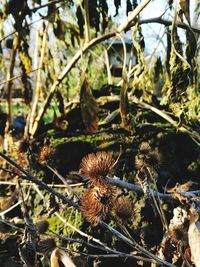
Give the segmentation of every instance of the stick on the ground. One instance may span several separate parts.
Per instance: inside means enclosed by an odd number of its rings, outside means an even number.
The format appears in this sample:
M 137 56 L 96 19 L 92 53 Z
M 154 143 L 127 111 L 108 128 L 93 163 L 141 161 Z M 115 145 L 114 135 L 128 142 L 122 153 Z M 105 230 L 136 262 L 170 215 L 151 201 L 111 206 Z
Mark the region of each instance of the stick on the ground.
M 1 157 L 5 160 L 11 165 L 21 171 L 21 172 L 26 175 L 22 178 L 25 179 L 34 183 L 41 187 L 41 188 L 46 190 L 50 192 L 51 193 L 56 196 L 63 201 L 63 203 L 67 204 L 76 208 L 79 209 L 79 207 L 74 201 L 70 200 L 58 192 L 54 190 L 54 189 L 50 187 L 46 184 L 35 177 L 31 174 L 25 170 L 19 165 L 9 157 L 3 153 L 1 151 L 0 153 L 0 157 Z

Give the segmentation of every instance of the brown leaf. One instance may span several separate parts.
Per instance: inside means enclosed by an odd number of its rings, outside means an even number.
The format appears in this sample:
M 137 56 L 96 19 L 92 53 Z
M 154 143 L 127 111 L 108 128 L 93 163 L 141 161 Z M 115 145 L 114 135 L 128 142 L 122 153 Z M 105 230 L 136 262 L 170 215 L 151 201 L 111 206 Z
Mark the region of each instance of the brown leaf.
M 181 194 L 181 191 L 188 191 L 190 188 L 194 183 L 190 180 L 186 182 L 187 183 L 181 184 L 178 183 L 174 186 L 176 187 L 170 188 L 168 189 L 167 192 L 172 193 L 176 192 L 180 192 Z
M 51 267 L 56 267 L 60 266 L 59 263 L 59 261 L 62 262 L 65 267 L 76 267 L 71 258 L 67 255 L 65 251 L 58 248 L 55 248 L 52 253 L 51 256 L 51 260 L 50 258 L 51 263 Z
M 88 81 L 86 76 L 84 74 L 83 81 L 81 86 L 80 97 L 80 105 L 82 114 L 82 118 L 85 126 L 88 133 L 93 133 L 97 131 L 98 129 L 98 115 L 97 117 L 98 111 L 98 106 L 96 100 L 93 96 L 91 87 Z
M 190 25 L 190 0 L 179 0 L 179 9 L 178 14 L 182 22 L 183 22 L 183 15 L 184 15 L 189 25 Z
M 122 123 L 124 128 L 127 129 L 129 128 L 129 125 L 130 121 L 128 117 L 129 106 L 127 90 L 128 90 L 128 84 L 126 75 L 124 75 L 124 78 L 122 87 L 120 93 L 120 111 Z
M 189 181 L 183 184 L 176 183 L 175 187 L 168 189 L 167 192 L 171 193 L 174 198 L 179 200 L 182 204 L 184 204 L 188 203 L 188 199 L 187 198 L 184 194 L 185 192 L 189 190 L 189 189 L 193 184 L 193 182 L 191 181 Z

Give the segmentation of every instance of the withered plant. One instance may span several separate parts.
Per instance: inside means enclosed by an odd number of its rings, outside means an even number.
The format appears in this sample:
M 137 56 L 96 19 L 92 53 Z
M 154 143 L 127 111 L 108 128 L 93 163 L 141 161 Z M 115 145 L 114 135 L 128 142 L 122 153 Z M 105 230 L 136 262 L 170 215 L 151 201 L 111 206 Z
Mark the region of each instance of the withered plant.
M 106 177 L 111 170 L 114 164 L 114 161 L 111 153 L 102 152 L 98 152 L 95 154 L 93 153 L 88 155 L 83 158 L 80 165 L 81 167 L 81 173 L 87 176 L 89 180 L 89 187 L 86 191 L 82 197 L 81 202 L 81 210 L 83 215 L 86 220 L 94 225 L 98 224 L 100 220 L 104 219 L 111 209 L 113 203 L 114 197 L 114 190 L 112 186 L 107 182 Z
M 98 182 L 105 180 L 106 176 L 111 172 L 115 162 L 112 157 L 112 153 L 100 152 L 95 153 L 92 153 L 88 155 L 83 158 L 80 165 L 81 169 L 81 173 L 85 175 L 89 178 L 89 181 L 92 185 L 92 183 L 96 184 Z
M 115 204 L 113 208 L 115 213 L 120 221 L 120 222 L 125 223 L 129 223 L 133 218 L 135 210 L 135 206 L 132 200 L 127 197 L 122 196 L 117 198 L 116 199 Z

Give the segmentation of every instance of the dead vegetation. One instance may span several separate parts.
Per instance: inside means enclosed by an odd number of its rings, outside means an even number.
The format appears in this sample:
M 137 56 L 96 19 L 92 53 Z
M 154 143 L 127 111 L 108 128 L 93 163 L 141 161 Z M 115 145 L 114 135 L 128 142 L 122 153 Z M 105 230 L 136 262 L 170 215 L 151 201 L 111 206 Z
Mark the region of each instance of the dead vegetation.
M 13 30 L 9 35 L 2 26 L 1 39 L 0 63 L 2 70 L 2 85 L 0 124 L 0 266 L 16 267 L 101 266 L 179 266 L 183 267 L 200 266 L 200 199 L 199 176 L 200 165 L 199 148 L 200 144 L 199 125 L 199 30 L 197 25 L 191 25 L 189 9 L 190 5 L 189 1 L 166 1 L 167 7 L 158 19 L 143 19 L 139 17 L 152 1 L 126 1 L 127 21 L 118 25 L 114 25 L 114 17 L 109 17 L 110 8 L 108 1 L 71 1 L 59 0 L 46 2 L 40 1 L 17 1 L 13 0 L 0 5 L 0 26 L 10 25 Z M 111 77 L 108 54 L 109 49 L 104 41 L 112 38 L 121 42 L 121 77 Z M 154 48 L 152 54 L 147 56 L 145 50 L 147 39 L 146 33 L 142 25 L 156 22 L 164 25 L 164 31 Z M 124 33 L 130 29 L 131 42 L 136 60 L 136 65 L 127 64 L 128 52 Z M 16 79 L 20 79 L 21 88 L 19 101 L 14 98 Z M 165 58 L 156 56 L 156 51 L 162 41 L 165 46 Z M 195 1 L 194 22 L 199 16 L 199 1 Z M 121 1 L 114 1 L 116 17 L 120 11 Z M 34 14 L 41 23 L 33 32 Z M 171 15 L 173 20 L 166 19 L 166 14 Z M 34 35 L 36 47 L 31 43 Z M 102 54 L 107 56 L 102 64 Z M 167 43 L 162 40 L 166 35 Z

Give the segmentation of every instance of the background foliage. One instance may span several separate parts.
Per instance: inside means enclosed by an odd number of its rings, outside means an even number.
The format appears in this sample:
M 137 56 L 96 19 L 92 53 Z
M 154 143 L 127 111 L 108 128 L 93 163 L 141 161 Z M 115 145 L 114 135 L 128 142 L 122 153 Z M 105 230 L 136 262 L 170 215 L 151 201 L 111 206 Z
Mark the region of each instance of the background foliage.
M 1 216 L 0 223 L 0 266 L 56 266 L 49 260 L 57 257 L 65 264 L 63 253 L 67 252 L 77 266 L 108 266 L 112 263 L 116 266 L 187 266 L 198 265 L 200 255 L 196 246 L 191 245 L 193 240 L 199 245 L 199 236 L 194 234 L 199 214 L 199 181 L 200 159 L 199 155 L 200 137 L 199 133 L 200 107 L 199 87 L 200 83 L 200 45 L 199 30 L 200 1 L 163 1 L 163 13 L 151 18 L 145 16 L 150 5 L 160 5 L 160 1 L 114 0 L 54 0 L 50 1 L 36 0 L 5 0 L 0 2 L 0 144 L 1 148 L 0 171 Z M 112 43 L 120 42 L 121 75 L 115 78 L 111 73 L 112 67 L 109 62 L 109 49 Z M 177 209 L 187 215 L 178 226 L 173 224 Z M 128 57 L 127 40 L 132 46 L 132 56 L 135 60 L 135 64 L 125 64 Z M 92 163 L 86 163 L 86 167 L 80 167 L 83 158 L 90 153 L 98 153 L 88 157 Z M 137 9 L 138 13 L 127 23 Z M 188 191 L 190 187 L 194 191 L 192 196 Z M 113 159 L 109 162 L 111 153 Z

